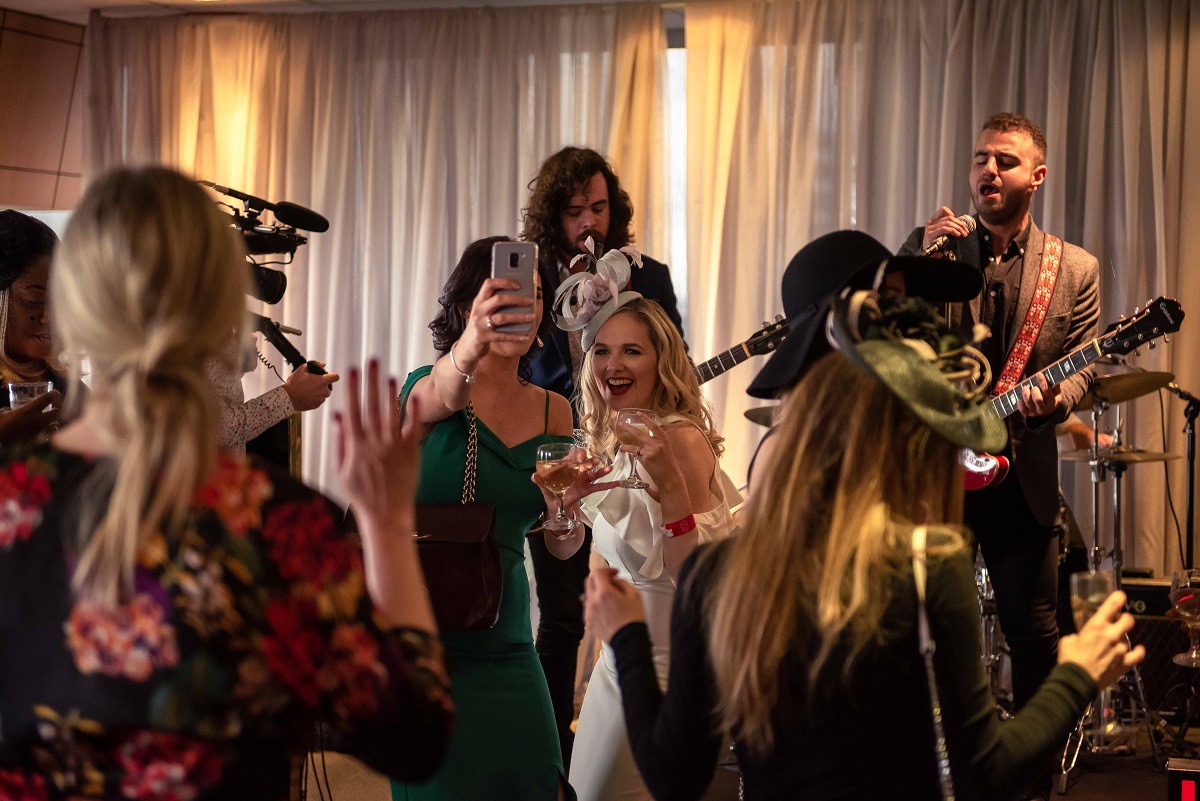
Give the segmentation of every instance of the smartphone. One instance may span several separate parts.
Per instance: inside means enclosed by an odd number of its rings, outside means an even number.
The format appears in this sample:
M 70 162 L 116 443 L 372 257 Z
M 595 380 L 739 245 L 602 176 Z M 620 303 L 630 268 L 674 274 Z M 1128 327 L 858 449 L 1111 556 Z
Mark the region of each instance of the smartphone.
M 491 277 L 511 280 L 518 284 L 519 288 L 515 290 L 501 290 L 499 294 L 523 295 L 532 299 L 536 299 L 536 286 L 535 279 L 538 261 L 538 245 L 533 242 L 496 242 L 492 249 Z M 536 319 L 528 323 L 510 323 L 496 326 L 495 330 L 506 333 L 526 334 L 533 330 L 539 324 Z M 533 305 L 501 306 L 496 313 L 523 314 L 531 314 L 536 311 Z

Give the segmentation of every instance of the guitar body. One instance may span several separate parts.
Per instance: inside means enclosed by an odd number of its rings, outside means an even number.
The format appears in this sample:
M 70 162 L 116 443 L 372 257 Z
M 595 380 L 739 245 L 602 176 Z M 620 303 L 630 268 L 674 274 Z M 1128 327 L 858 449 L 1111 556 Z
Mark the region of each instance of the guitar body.
M 973 491 L 1003 481 L 1008 474 L 1011 466 L 1008 458 L 1003 456 L 995 456 L 985 453 L 977 453 L 968 449 L 963 449 L 960 453 L 960 461 L 964 468 L 964 481 L 966 490 Z
M 1144 344 L 1148 344 L 1167 334 L 1178 331 L 1184 315 L 1180 304 L 1174 299 L 1159 297 L 1147 303 L 1145 309 L 1137 309 L 1131 317 L 1123 318 L 1109 326 L 1101 336 L 1077 349 L 1039 372 L 1048 386 L 1053 387 L 1104 356 L 1128 354 Z M 976 453 L 964 448 L 960 453 L 960 460 L 966 471 L 965 480 L 966 490 L 975 490 L 1003 480 L 1011 466 L 1008 458 Z M 995 396 L 990 402 L 991 409 L 1002 420 L 1017 410 L 1021 387 L 1033 385 L 1035 378 L 1031 376 L 1015 386 Z

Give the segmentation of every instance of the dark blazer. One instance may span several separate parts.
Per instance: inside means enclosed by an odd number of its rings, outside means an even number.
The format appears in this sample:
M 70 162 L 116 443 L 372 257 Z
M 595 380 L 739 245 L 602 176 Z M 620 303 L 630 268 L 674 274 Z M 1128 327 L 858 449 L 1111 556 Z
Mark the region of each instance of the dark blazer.
M 531 359 L 532 383 L 573 400 L 576 388 L 571 371 L 571 363 L 568 334 L 551 324 L 549 332 L 542 332 L 544 345 Z M 629 289 L 659 303 L 682 335 L 682 324 L 668 267 L 663 263 L 643 255 L 643 266 L 639 269 L 635 264 L 632 268 Z M 543 295 L 547 303 L 551 301 L 561 281 L 558 275 L 557 264 L 550 266 L 542 264 Z
M 1097 336 L 1099 311 L 1099 272 L 1097 259 L 1080 247 L 1064 242 L 1058 277 L 1043 325 L 1022 377 L 1034 374 Z M 1079 401 L 1090 390 L 1094 373 L 1090 366 L 1059 384 L 1061 395 L 1059 408 L 1052 417 L 1027 420 L 1017 412 L 1007 418 L 1014 471 L 1035 519 L 1047 526 L 1054 524 L 1059 510 L 1057 445 L 1054 426 L 1065 419 Z M 1020 294 L 1014 320 L 1015 329 L 992 333 L 1002 337 L 1002 350 L 1007 355 L 1030 306 L 1039 274 L 1046 234 L 1032 221 L 1023 261 Z M 980 270 L 983 262 L 978 235 L 973 234 L 963 239 L 954 239 L 948 247 L 962 264 Z M 981 298 L 950 305 L 948 318 L 951 326 L 967 329 L 979 321 L 990 325 L 991 321 L 979 320 Z M 902 255 L 920 253 L 924 227 L 917 227 L 898 252 Z M 1003 365 L 994 365 L 997 375 Z

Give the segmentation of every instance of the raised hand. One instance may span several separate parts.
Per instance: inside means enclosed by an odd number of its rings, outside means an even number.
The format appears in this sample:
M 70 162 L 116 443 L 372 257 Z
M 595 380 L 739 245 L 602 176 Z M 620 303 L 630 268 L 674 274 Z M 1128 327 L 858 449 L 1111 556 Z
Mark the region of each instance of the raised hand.
M 466 326 L 461 337 L 455 344 L 455 352 L 460 368 L 465 372 L 473 372 L 476 365 L 489 351 L 493 344 L 505 342 L 525 343 L 530 335 L 521 333 L 504 333 L 495 329 L 510 323 L 530 323 L 534 321 L 532 309 L 527 312 L 496 312 L 500 307 L 533 306 L 533 298 L 523 295 L 499 294 L 500 290 L 519 290 L 521 285 L 507 279 L 489 278 L 484 281 L 472 304 Z
M 1058 662 L 1063 663 L 1071 662 L 1079 665 L 1091 676 L 1102 689 L 1113 683 L 1132 667 L 1145 659 L 1145 648 L 1140 645 L 1130 650 L 1127 635 L 1134 623 L 1132 616 L 1123 612 L 1126 596 L 1122 591 L 1111 593 L 1094 615 L 1083 625 L 1078 634 L 1064 637 L 1059 642 Z
M 957 217 L 953 211 L 948 206 L 943 206 L 926 222 L 922 243 L 922 248 L 927 249 L 940 237 L 946 235 L 957 238 L 962 238 L 969 235 L 970 231 Z
M 687 486 L 681 470 L 670 439 L 663 427 L 650 415 L 639 413 L 639 417 L 646 426 L 645 432 L 634 426 L 617 423 L 616 427 L 621 429 L 628 442 L 636 441 L 637 445 L 621 443 L 620 450 L 637 454 L 639 463 L 651 479 L 654 489 L 652 497 L 668 488 Z
M 361 393 L 366 399 L 366 413 L 362 412 L 360 398 L 360 374 L 357 368 L 349 370 L 346 397 L 346 410 L 335 414 L 337 445 L 337 472 L 365 536 L 367 527 L 411 526 L 415 511 L 415 494 L 419 470 L 419 447 L 420 427 L 416 411 L 417 399 L 412 400 L 409 414 L 402 428 L 398 405 L 390 401 L 397 395 L 397 381 L 390 378 L 385 392 L 381 385 L 378 361 L 372 360 L 368 368 L 366 384 Z

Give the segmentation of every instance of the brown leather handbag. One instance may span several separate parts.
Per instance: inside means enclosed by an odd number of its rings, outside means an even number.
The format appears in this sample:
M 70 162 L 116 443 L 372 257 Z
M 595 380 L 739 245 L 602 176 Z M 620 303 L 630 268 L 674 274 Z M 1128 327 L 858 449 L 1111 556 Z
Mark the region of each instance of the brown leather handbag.
M 503 579 L 499 548 L 495 531 L 495 506 L 474 503 L 478 449 L 478 430 L 473 404 L 468 403 L 465 411 L 469 420 L 468 441 L 461 504 L 418 504 L 416 508 L 416 539 L 418 552 L 439 630 L 443 632 L 473 631 L 491 628 L 498 621 Z

